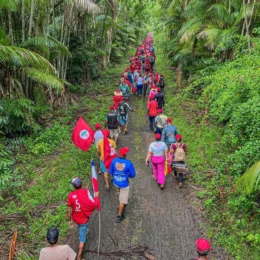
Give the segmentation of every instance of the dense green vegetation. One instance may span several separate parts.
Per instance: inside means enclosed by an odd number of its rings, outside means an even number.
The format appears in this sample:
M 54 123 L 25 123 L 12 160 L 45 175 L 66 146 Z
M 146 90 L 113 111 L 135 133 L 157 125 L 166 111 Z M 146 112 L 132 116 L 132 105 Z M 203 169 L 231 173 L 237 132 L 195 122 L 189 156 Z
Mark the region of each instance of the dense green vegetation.
M 103 71 L 123 61 L 149 31 L 153 31 L 156 43 L 158 69 L 164 73 L 169 87 L 167 94 L 167 114 L 173 118 L 189 147 L 189 165 L 193 173 L 192 181 L 202 188 L 196 195 L 202 200 L 209 222 L 208 237 L 215 240 L 237 259 L 257 259 L 260 253 L 259 166 L 260 150 L 260 6 L 257 0 L 140 0 L 126 1 L 104 0 L 66 0 L 62 1 L 28 0 L 0 0 L 0 184 L 1 214 L 7 218 L 0 227 L 1 235 L 11 232 L 15 226 L 19 228 L 21 242 L 31 241 L 32 245 L 26 250 L 20 246 L 18 259 L 28 259 L 38 254 L 37 247 L 44 236 L 43 226 L 58 225 L 64 233 L 68 229 L 64 218 L 65 208 L 63 203 L 70 188 L 67 184 L 72 176 L 79 175 L 87 180 L 89 161 L 95 152 L 83 154 L 70 143 L 71 128 L 78 115 L 84 115 L 90 124 L 103 120 L 110 98 L 106 91 L 112 91 L 123 66 Z M 255 167 L 241 179 L 241 175 L 256 163 Z
M 189 148 L 189 164 L 194 174 L 192 180 L 203 189 L 197 193 L 198 198 L 202 199 L 211 228 L 208 229 L 208 236 L 215 239 L 237 259 L 257 259 L 259 255 L 260 236 L 259 231 L 260 222 L 259 207 L 259 182 L 260 138 L 260 107 L 259 103 L 260 93 L 260 34 L 259 3 L 255 1 L 193 1 L 177 1 L 158 1 L 161 5 L 161 10 L 155 7 L 155 11 L 160 20 L 156 26 L 157 47 L 163 55 L 160 59 L 160 68 L 165 74 L 173 96 L 168 95 L 167 114 L 174 118 L 174 122 L 184 136 Z M 241 175 L 255 163 L 248 173 L 241 179 Z M 172 69 L 176 70 L 176 77 L 173 78 Z

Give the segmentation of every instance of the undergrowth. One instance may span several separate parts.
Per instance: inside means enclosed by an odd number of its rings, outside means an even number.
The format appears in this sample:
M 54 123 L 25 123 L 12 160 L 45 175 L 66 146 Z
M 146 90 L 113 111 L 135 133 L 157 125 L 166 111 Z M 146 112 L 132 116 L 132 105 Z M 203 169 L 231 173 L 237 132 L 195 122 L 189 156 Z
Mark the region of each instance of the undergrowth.
M 224 130 L 222 126 L 212 121 L 206 123 L 202 120 L 201 111 L 197 102 L 191 97 L 185 97 L 184 90 L 176 91 L 175 77 L 175 73 L 173 69 L 169 68 L 166 58 L 159 54 L 157 60 L 157 70 L 163 73 L 166 79 L 166 94 L 167 98 L 165 114 L 173 119 L 173 124 L 177 126 L 178 131 L 182 134 L 183 140 L 187 145 L 188 151 L 187 163 L 192 174 L 189 179 L 189 183 L 199 186 L 202 191 L 197 191 L 197 198 L 200 199 L 203 207 L 200 214 L 207 219 L 207 237 L 213 241 L 213 246 L 217 244 L 221 246 L 231 255 L 237 260 L 248 259 L 259 259 L 260 251 L 260 232 L 259 234 L 260 221 L 259 198 L 254 194 L 250 196 L 243 195 L 236 191 L 235 182 L 237 177 L 230 174 L 232 165 L 237 163 L 231 155 L 233 151 L 224 136 Z
M 59 227 L 62 241 L 66 236 L 68 231 L 68 225 L 66 215 L 66 201 L 68 193 L 74 189 L 70 183 L 73 177 L 78 176 L 82 179 L 85 186 L 90 185 L 91 163 L 91 159 L 95 159 L 97 154 L 94 146 L 86 153 L 75 147 L 71 140 L 71 133 L 78 116 L 83 116 L 86 121 L 94 128 L 94 124 L 98 122 L 104 126 L 106 116 L 112 101 L 112 94 L 124 65 L 120 65 L 103 73 L 99 80 L 88 86 L 85 95 L 81 98 L 79 103 L 67 109 L 55 111 L 52 122 L 52 127 L 44 129 L 38 131 L 30 137 L 23 137 L 14 150 L 6 145 L 7 140 L 2 140 L 2 145 L 8 152 L 1 152 L 0 156 L 5 156 L 6 160 L 6 164 L 9 168 L 10 172 L 6 172 L 7 176 L 1 183 L 2 195 L 0 215 L 7 220 L 1 222 L 0 233 L 2 238 L 15 229 L 18 229 L 18 237 L 19 247 L 17 255 L 17 259 L 34 259 L 39 252 L 40 248 L 47 245 L 45 241 L 46 229 L 52 226 Z

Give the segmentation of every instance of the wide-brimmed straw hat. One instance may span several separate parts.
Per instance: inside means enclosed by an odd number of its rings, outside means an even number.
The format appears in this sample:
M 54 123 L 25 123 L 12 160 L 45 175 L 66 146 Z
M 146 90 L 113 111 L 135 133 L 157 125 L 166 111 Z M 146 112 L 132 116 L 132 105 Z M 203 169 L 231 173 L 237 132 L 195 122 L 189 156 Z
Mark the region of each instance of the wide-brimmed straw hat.
M 114 93 L 115 96 L 122 96 L 123 95 L 121 91 L 120 90 L 116 90 Z

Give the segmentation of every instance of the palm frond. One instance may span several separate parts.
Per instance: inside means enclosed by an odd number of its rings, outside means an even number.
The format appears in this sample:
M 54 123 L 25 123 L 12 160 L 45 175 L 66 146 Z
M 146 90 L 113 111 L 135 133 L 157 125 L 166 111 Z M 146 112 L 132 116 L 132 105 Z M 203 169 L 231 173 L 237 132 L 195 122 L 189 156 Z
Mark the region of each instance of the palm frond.
M 214 18 L 215 18 L 216 22 L 221 25 L 226 24 L 224 23 L 229 23 L 229 14 L 227 9 L 224 5 L 217 3 L 219 4 L 213 4 L 208 10 L 209 15 Z
M 55 51 L 59 53 L 59 55 L 68 56 L 70 55 L 68 48 L 63 44 L 56 39 L 50 36 L 46 36 L 48 37 L 37 37 L 31 38 L 25 41 L 21 44 L 21 47 L 28 48 L 35 48 L 43 51 L 44 52 L 48 51 L 49 49 L 53 51 Z
M 8 9 L 9 11 L 13 11 L 17 10 L 17 1 L 13 0 L 0 0 L 0 10 L 3 9 Z
M 56 77 L 50 74 L 43 72 L 43 71 L 32 68 L 26 68 L 25 71 L 26 75 L 31 79 L 34 81 L 44 85 L 48 87 L 53 88 L 59 91 L 60 92 L 64 90 L 64 87 L 62 81 Z
M 197 22 L 193 24 L 182 34 L 180 41 L 180 43 L 183 43 L 191 41 L 194 37 L 199 31 L 201 27 L 202 23 L 201 22 Z
M 51 73 L 54 74 L 56 73 L 56 69 L 54 67 L 49 61 L 38 54 L 23 48 L 12 46 L 8 46 L 0 45 L 0 64 L 4 63 L 10 65 L 10 66 L 27 67 L 31 66 L 35 68 L 40 69 L 46 70 Z
M 91 0 L 73 0 L 78 10 L 82 11 L 83 12 L 87 11 L 88 13 L 93 14 L 97 14 L 101 12 L 101 10 L 99 6 Z
M 259 161 L 256 163 L 250 168 L 238 179 L 237 184 L 238 189 L 242 192 L 246 194 L 250 194 L 251 193 L 258 188 L 260 181 L 260 161 Z
M 214 27 L 212 27 L 204 30 L 197 35 L 198 39 L 200 38 L 204 39 L 206 43 L 205 46 L 211 50 L 214 50 L 216 47 L 219 37 L 220 33 L 221 35 L 222 30 Z

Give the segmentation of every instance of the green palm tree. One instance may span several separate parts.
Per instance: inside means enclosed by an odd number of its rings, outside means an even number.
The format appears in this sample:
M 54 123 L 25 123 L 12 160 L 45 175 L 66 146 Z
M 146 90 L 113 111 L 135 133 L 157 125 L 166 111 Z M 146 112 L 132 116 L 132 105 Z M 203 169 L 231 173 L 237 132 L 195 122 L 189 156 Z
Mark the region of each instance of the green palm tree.
M 256 163 L 250 168 L 239 178 L 237 182 L 237 186 L 239 190 L 246 194 L 250 194 L 254 191 L 259 189 L 260 177 L 260 161 L 259 161 Z

